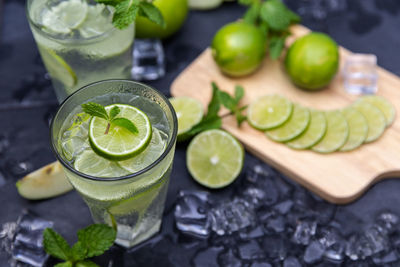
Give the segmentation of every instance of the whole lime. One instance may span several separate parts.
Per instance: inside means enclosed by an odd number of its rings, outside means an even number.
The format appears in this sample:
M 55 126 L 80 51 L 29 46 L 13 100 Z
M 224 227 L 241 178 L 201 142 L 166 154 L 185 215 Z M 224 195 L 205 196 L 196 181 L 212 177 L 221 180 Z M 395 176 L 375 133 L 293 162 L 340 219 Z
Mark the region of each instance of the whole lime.
M 338 46 L 334 40 L 327 35 L 322 33 L 310 33 L 296 40 L 291 46 L 286 54 L 285 65 L 286 70 L 293 82 L 298 86 L 304 89 L 311 90 L 316 90 L 328 85 L 338 71 L 339 61 L 339 55 Z
M 257 27 L 251 24 L 243 22 L 234 22 L 226 25 L 219 30 L 214 37 L 211 45 L 213 58 L 223 73 L 234 77 L 247 75 L 255 71 L 260 65 L 265 57 L 266 49 L 266 35 Z
M 152 2 L 160 11 L 166 23 L 166 27 L 164 28 L 144 17 L 138 16 L 135 22 L 136 28 L 136 37 L 141 38 L 166 38 L 170 36 L 179 30 L 182 26 L 187 16 L 188 12 L 188 0 L 156 0 Z

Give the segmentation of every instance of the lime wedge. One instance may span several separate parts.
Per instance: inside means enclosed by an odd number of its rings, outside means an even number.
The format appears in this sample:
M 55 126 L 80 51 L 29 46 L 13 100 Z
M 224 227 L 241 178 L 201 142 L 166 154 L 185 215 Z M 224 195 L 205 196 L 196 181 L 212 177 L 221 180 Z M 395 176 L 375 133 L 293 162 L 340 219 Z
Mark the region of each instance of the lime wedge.
M 51 8 L 51 9 L 44 13 L 42 22 L 44 27 L 56 33 L 65 34 L 69 33 L 73 29 L 77 28 L 85 21 L 87 13 L 88 6 L 85 2 L 78 0 L 71 0 L 67 1 L 64 1 L 57 5 Z
M 123 168 L 131 173 L 136 172 L 145 168 L 155 161 L 164 152 L 166 144 L 167 137 L 166 135 L 163 139 L 160 132 L 157 128 L 153 128 L 152 138 L 148 146 L 139 154 L 127 160 L 119 161 L 119 165 Z M 165 135 L 164 133 L 161 134 Z
M 366 119 L 368 124 L 368 134 L 366 139 L 365 142 L 371 142 L 379 138 L 382 134 L 383 133 L 386 126 L 386 120 L 384 115 L 382 111 L 373 105 L 368 103 L 369 102 L 362 101 L 358 101 L 351 106 L 355 108 L 362 113 Z
M 81 153 L 76 159 L 74 163 L 74 168 L 78 171 L 92 176 L 99 177 L 118 177 L 130 174 L 129 172 L 119 166 L 116 162 L 110 161 L 98 155 L 94 152 L 89 149 Z
M 244 153 L 243 147 L 233 136 L 226 132 L 221 130 L 209 130 L 201 133 L 194 137 L 188 146 L 186 162 L 190 173 L 197 182 L 209 188 L 220 188 L 228 185 L 234 181 L 240 173 L 243 167 Z
M 102 34 L 109 30 L 112 26 L 111 19 L 112 18 L 111 13 L 104 4 L 98 4 L 94 5 L 90 5 L 88 6 L 86 18 L 82 24 L 80 25 L 79 30 L 80 34 L 85 38 L 89 38 L 97 36 Z
M 289 147 L 296 149 L 307 149 L 311 147 L 320 141 L 326 133 L 327 125 L 326 119 L 324 113 L 316 110 L 311 110 L 310 115 L 310 123 L 307 129 L 300 135 L 293 140 L 286 143 Z
M 177 97 L 175 98 L 171 98 L 170 101 L 174 108 L 177 116 L 178 122 L 178 141 L 186 140 L 185 135 L 192 127 L 200 122 L 203 116 L 203 104 L 196 99 L 188 97 Z
M 188 5 L 189 3 L 189 8 L 195 10 L 207 10 L 216 8 L 222 4 L 224 0 L 189 0 Z
M 115 106 L 119 107 L 120 112 L 116 118 L 125 118 L 131 121 L 135 125 L 138 130 L 138 133 L 133 133 L 126 129 L 112 124 L 110 125 L 108 133 L 105 134 L 108 124 L 106 120 L 99 117 L 93 117 L 90 122 L 89 129 L 89 140 L 93 150 L 100 155 L 110 160 L 123 160 L 128 159 L 142 152 L 148 145 L 152 136 L 152 129 L 150 121 L 145 113 L 135 107 L 124 104 L 114 104 L 104 107 L 108 113 Z
M 286 122 L 289 118 L 292 113 L 293 105 L 290 101 L 283 97 L 278 95 L 268 95 L 259 98 L 250 104 L 248 108 L 248 121 L 251 126 L 257 129 L 262 131 L 274 128 L 279 126 Z
M 395 113 L 396 113 L 394 106 L 387 100 L 384 97 L 375 95 L 368 95 L 360 98 L 359 101 L 363 101 L 373 105 L 382 111 L 385 117 L 386 127 L 390 126 L 393 122 L 395 117 Z
M 354 149 L 360 146 L 364 142 L 367 137 L 368 131 L 368 124 L 366 118 L 356 109 L 350 107 L 343 110 L 341 110 L 346 119 L 348 123 L 349 129 L 349 136 L 346 142 L 340 149 L 340 151 L 349 151 Z
M 282 125 L 275 129 L 269 130 L 265 132 L 268 137 L 275 141 L 280 142 L 285 142 L 291 140 L 295 138 L 304 132 L 308 126 L 310 121 L 310 113 L 308 109 L 301 106 L 297 104 L 295 104 L 293 109 L 293 113 L 287 121 Z
M 49 49 L 42 49 L 41 51 L 42 59 L 49 73 L 52 78 L 59 81 L 67 87 L 73 87 L 77 82 L 77 77 L 75 73 L 70 66 L 66 63 L 64 59 L 58 55 L 53 50 Z
M 321 153 L 328 153 L 333 152 L 337 150 L 343 146 L 347 140 L 349 133 L 349 127 L 347 122 L 344 116 L 340 111 L 330 111 L 325 113 L 327 121 L 327 130 L 325 136 L 315 145 L 311 149 L 314 151 Z

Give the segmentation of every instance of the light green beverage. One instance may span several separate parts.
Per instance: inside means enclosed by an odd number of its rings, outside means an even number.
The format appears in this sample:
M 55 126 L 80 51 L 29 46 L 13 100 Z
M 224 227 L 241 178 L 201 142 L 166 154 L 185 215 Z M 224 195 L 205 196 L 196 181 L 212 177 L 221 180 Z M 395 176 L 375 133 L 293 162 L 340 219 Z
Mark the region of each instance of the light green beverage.
M 117 243 L 126 247 L 130 247 L 148 238 L 158 232 L 160 227 L 173 159 L 177 130 L 176 116 L 168 100 L 158 92 L 145 85 L 131 81 L 117 80 L 109 80 L 92 84 L 77 91 L 63 103 L 54 118 L 51 129 L 53 148 L 57 157 L 63 166 L 66 176 L 88 205 L 95 223 L 106 223 L 117 227 Z M 94 145 L 89 143 L 89 126 L 93 117 L 83 112 L 80 104 L 93 102 L 106 106 L 118 104 L 124 114 L 124 107 L 137 108 L 147 116 L 151 124 L 151 135 L 149 143 L 139 153 L 124 160 L 110 160 L 97 154 L 93 149 Z
M 123 30 L 116 29 L 112 24 L 112 10 L 107 6 L 88 0 L 27 0 L 27 17 L 44 64 L 51 77 L 57 97 L 60 102 L 79 88 L 93 82 L 112 78 L 129 79 L 132 61 L 132 44 L 134 37 L 134 24 Z

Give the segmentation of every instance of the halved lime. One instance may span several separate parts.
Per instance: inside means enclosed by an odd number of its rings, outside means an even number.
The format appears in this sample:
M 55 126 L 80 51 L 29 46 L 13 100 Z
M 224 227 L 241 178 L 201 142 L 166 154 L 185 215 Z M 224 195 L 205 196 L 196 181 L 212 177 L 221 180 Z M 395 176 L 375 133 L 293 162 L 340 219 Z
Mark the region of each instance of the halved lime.
M 170 98 L 170 101 L 174 108 L 177 116 L 178 122 L 178 140 L 180 141 L 185 139 L 185 135 L 192 127 L 200 122 L 203 116 L 204 111 L 203 110 L 203 106 L 201 102 L 196 99 L 189 97 L 176 97 L 174 98 Z
M 86 3 L 80 0 L 71 0 L 67 1 L 64 1 L 57 5 L 53 7 L 49 10 L 43 14 L 42 22 L 44 27 L 56 33 L 65 34 L 69 33 L 72 29 L 76 29 L 83 23 L 86 18 L 88 7 Z
M 118 162 L 121 167 L 132 173 L 136 172 L 145 168 L 155 161 L 164 151 L 165 149 L 167 137 L 163 138 L 162 137 L 160 132 L 157 128 L 153 128 L 152 138 L 148 146 L 139 154 L 127 160 L 121 161 Z M 165 135 L 164 133 L 161 134 Z
M 348 107 L 350 108 L 343 109 L 342 112 L 346 119 L 348 123 L 349 129 L 349 136 L 346 142 L 340 149 L 340 151 L 349 151 L 354 149 L 360 146 L 364 142 L 367 137 L 368 131 L 368 124 L 366 119 L 356 108 Z
M 80 34 L 85 38 L 89 38 L 97 36 L 102 34 L 107 31 L 112 27 L 111 18 L 112 18 L 111 13 L 104 4 L 97 4 L 95 5 L 89 5 L 87 10 L 87 14 L 86 18 L 82 24 L 80 25 L 79 30 Z
M 291 140 L 295 138 L 304 132 L 308 126 L 310 121 L 310 113 L 308 109 L 297 104 L 294 105 L 293 113 L 287 121 L 282 125 L 275 129 L 269 130 L 265 132 L 268 137 L 275 141 L 280 142 L 285 142 Z
M 126 129 L 115 125 L 112 122 L 106 135 L 106 130 L 108 126 L 108 121 L 99 117 L 93 117 L 90 122 L 89 129 L 89 140 L 93 150 L 100 155 L 110 160 L 123 160 L 128 159 L 138 154 L 146 148 L 150 142 L 152 135 L 152 129 L 150 121 L 146 114 L 137 108 L 126 104 L 114 104 L 104 107 L 108 113 L 112 108 L 116 106 L 121 110 L 117 117 L 118 118 L 125 118 L 131 121 L 135 125 L 138 130 L 138 133 L 133 133 Z
M 251 126 L 257 129 L 262 131 L 270 129 L 277 127 L 281 125 L 287 121 L 291 115 L 293 110 L 293 104 L 289 100 L 282 96 L 276 95 L 268 95 L 259 98 L 250 104 L 247 111 L 248 117 L 248 121 Z
M 290 147 L 296 149 L 307 149 L 311 147 L 320 141 L 324 137 L 327 128 L 327 124 L 325 116 L 323 112 L 315 110 L 310 110 L 310 123 L 307 129 L 300 135 L 294 139 L 286 143 Z
M 41 49 L 41 53 L 42 59 L 49 73 L 52 78 L 61 82 L 64 86 L 69 87 L 73 87 L 77 82 L 77 77 L 75 73 L 72 69 L 66 62 L 63 58 L 56 54 L 56 52 L 50 49 Z
M 369 103 L 373 105 L 382 111 L 385 117 L 386 127 L 390 126 L 393 122 L 395 117 L 396 112 L 394 107 L 388 100 L 381 96 L 373 95 L 368 95 L 360 98 L 359 101 L 364 101 Z
M 220 188 L 228 185 L 235 180 L 242 170 L 244 158 L 244 151 L 242 145 L 233 136 L 226 132 L 221 130 L 208 130 L 197 135 L 190 143 L 187 150 L 186 162 L 190 173 L 197 182 L 209 188 Z
M 83 152 L 79 155 L 77 157 L 74 163 L 74 168 L 78 171 L 92 176 L 99 177 L 118 177 L 130 174 L 129 172 L 119 166 L 117 162 L 110 161 L 98 155 L 92 150 L 88 149 Z
M 328 153 L 333 152 L 339 149 L 344 145 L 347 140 L 349 133 L 349 127 L 347 122 L 343 114 L 339 111 L 329 111 L 325 113 L 327 121 L 327 130 L 325 136 L 315 145 L 311 149 L 314 151 L 321 153 Z
M 352 106 L 362 113 L 366 119 L 368 124 L 368 134 L 366 139 L 365 142 L 371 142 L 379 138 L 382 134 L 383 133 L 386 126 L 386 120 L 384 115 L 382 111 L 373 105 L 365 101 L 356 101 Z

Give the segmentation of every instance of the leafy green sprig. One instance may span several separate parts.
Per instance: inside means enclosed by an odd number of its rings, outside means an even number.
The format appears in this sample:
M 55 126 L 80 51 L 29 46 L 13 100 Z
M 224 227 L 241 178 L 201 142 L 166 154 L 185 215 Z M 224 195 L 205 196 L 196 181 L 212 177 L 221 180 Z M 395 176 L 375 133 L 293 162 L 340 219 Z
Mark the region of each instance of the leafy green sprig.
M 78 240 L 71 248 L 65 239 L 51 228 L 46 228 L 43 233 L 43 242 L 45 251 L 54 257 L 65 261 L 54 266 L 57 267 L 99 267 L 96 263 L 87 259 L 96 256 L 100 256 L 112 246 L 116 237 L 116 231 L 107 225 L 103 224 L 94 224 L 78 231 Z
M 283 50 L 286 38 L 290 35 L 289 26 L 300 22 L 300 17 L 288 8 L 286 6 L 281 0 L 239 0 L 240 4 L 248 6 L 247 10 L 243 17 L 244 21 L 255 25 L 261 28 L 267 35 L 269 42 L 269 53 L 271 58 L 275 59 L 279 58 Z
M 127 27 L 136 20 L 137 16 L 142 16 L 147 18 L 151 21 L 159 25 L 164 28 L 166 27 L 166 24 L 161 13 L 157 7 L 149 1 L 141 0 L 95 0 L 98 2 L 113 7 L 115 11 L 114 12 L 112 20 L 113 24 L 116 28 L 122 29 Z
M 117 117 L 119 118 L 115 117 L 120 113 L 120 108 L 117 106 L 115 106 L 111 109 L 109 115 L 107 112 L 105 108 L 101 105 L 97 103 L 93 102 L 90 102 L 86 103 L 81 105 L 81 106 L 84 112 L 92 116 L 102 118 L 108 121 L 108 123 L 104 134 L 108 134 L 111 124 L 124 128 L 135 134 L 139 132 L 136 126 L 129 120 L 125 118 Z

